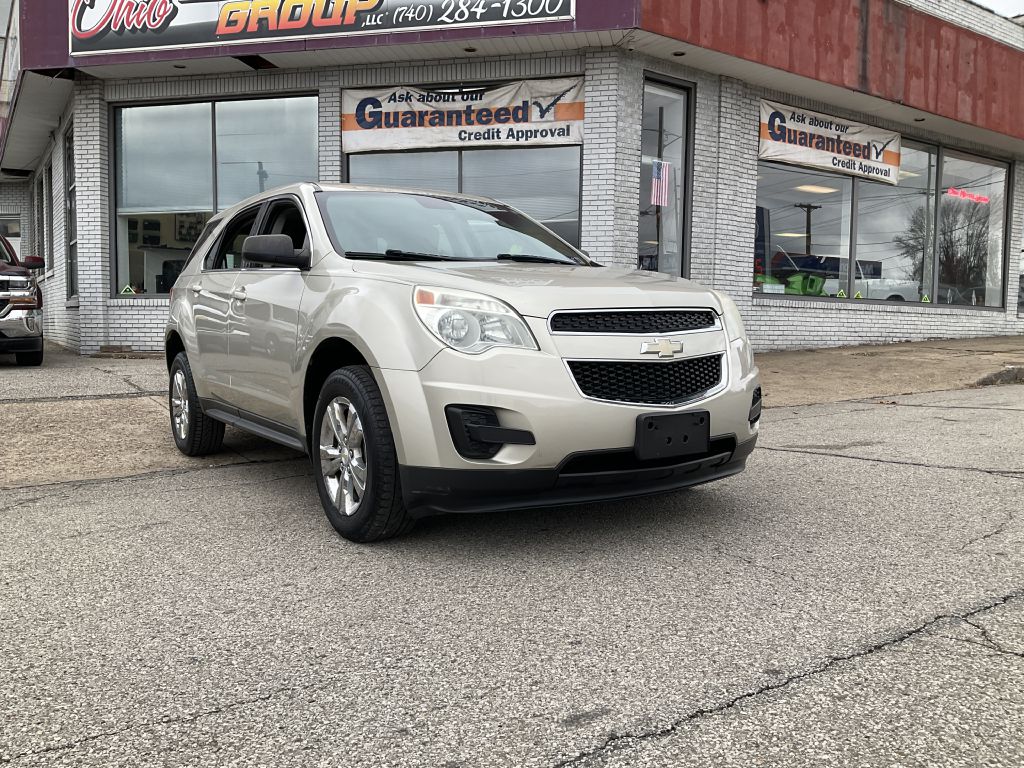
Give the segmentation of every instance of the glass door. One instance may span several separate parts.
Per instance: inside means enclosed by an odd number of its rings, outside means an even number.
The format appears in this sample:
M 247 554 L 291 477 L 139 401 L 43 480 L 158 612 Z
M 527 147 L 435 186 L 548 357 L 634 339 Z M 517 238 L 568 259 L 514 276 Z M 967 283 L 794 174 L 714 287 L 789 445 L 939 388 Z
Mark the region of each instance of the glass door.
M 690 129 L 690 90 L 647 80 L 644 87 L 642 127 L 642 147 L 639 213 L 638 268 L 681 276 L 685 269 L 686 244 L 685 227 L 688 185 Z

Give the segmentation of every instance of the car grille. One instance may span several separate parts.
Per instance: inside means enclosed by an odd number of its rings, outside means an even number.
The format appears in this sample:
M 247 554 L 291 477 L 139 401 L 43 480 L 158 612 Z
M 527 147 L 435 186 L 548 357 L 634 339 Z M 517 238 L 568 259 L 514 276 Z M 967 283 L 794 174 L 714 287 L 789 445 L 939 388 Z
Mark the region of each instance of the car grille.
M 560 312 L 551 317 L 551 331 L 558 333 L 629 334 L 649 334 L 691 331 L 713 328 L 716 324 L 716 314 L 710 310 L 659 310 L 651 311 Z
M 568 365 L 581 391 L 588 397 L 617 402 L 645 404 L 669 404 L 685 401 L 716 387 L 722 380 L 722 354 L 717 354 L 669 362 L 613 362 L 569 361 Z

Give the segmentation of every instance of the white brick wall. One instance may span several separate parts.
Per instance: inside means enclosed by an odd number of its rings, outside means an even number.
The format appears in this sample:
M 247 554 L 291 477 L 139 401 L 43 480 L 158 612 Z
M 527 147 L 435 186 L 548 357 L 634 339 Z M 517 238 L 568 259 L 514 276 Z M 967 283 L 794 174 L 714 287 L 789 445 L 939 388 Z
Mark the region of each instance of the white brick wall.
M 51 186 L 50 191 L 52 202 L 51 220 L 53 251 L 53 267 L 39 277 L 44 295 L 44 326 L 46 339 L 72 349 L 79 349 L 79 303 L 77 298 L 71 301 L 67 300 L 66 279 L 66 268 L 64 172 L 63 148 L 65 134 L 73 115 L 73 106 L 70 102 L 52 133 L 34 174 L 30 181 L 30 189 L 44 176 L 44 169 L 52 162 Z M 34 210 L 28 209 L 32 223 L 27 225 L 30 231 L 34 229 Z M 40 250 L 33 241 L 32 250 Z

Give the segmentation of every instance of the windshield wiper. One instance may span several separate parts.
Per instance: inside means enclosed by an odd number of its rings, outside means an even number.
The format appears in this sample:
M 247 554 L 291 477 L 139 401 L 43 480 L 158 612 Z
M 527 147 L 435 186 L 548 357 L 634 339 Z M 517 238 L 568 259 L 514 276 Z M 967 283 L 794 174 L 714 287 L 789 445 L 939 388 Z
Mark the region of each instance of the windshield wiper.
M 377 252 L 345 251 L 345 257 L 353 259 L 366 259 L 416 261 L 428 260 L 435 261 L 451 261 L 456 259 L 437 254 L 413 252 L 396 249 L 389 249 L 381 253 Z
M 560 259 L 536 255 L 526 254 L 499 253 L 495 258 L 499 261 L 509 261 L 539 263 L 552 263 L 566 265 L 578 265 L 577 263 L 566 259 Z

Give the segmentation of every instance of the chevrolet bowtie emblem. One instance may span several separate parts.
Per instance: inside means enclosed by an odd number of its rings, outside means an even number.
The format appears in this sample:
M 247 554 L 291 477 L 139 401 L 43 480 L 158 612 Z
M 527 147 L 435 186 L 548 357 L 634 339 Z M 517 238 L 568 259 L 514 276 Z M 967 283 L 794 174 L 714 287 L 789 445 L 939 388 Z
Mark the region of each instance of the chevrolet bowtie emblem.
M 643 342 L 641 349 L 641 354 L 656 354 L 661 358 L 671 358 L 683 351 L 683 346 L 682 342 L 665 339 L 656 339 L 658 340 Z

